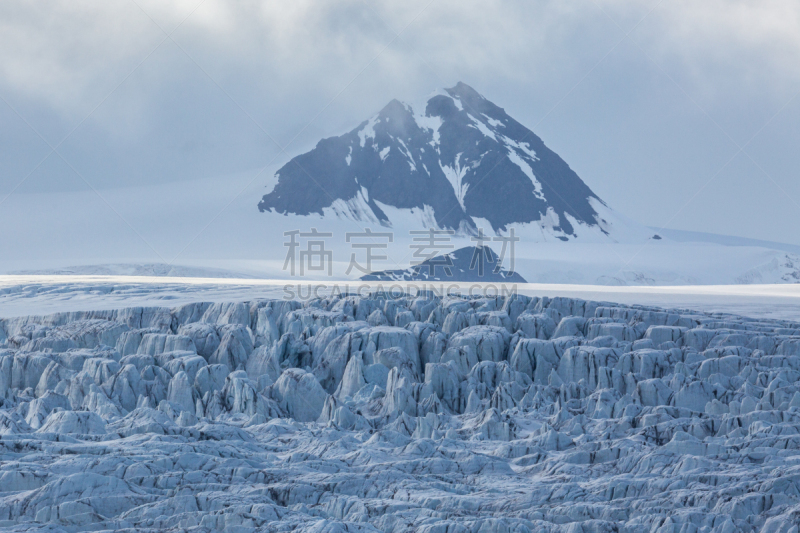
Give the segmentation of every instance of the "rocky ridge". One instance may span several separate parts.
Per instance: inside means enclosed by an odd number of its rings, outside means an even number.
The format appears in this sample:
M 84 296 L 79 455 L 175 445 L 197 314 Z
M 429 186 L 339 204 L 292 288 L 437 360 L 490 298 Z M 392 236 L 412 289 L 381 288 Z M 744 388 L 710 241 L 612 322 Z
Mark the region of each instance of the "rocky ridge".
M 800 507 L 800 323 L 560 298 L 373 295 L 369 297 L 343 296 L 306 302 L 267 300 L 71 313 L 0 320 L 0 526 L 9 531 L 370 531 L 729 532 L 796 533 Z
M 503 261 L 489 246 L 469 246 L 451 252 L 438 255 L 405 269 L 377 271 L 364 275 L 360 279 L 364 281 L 449 281 L 495 283 L 527 283 L 525 279 L 517 273 L 504 268 L 503 263 L 510 263 L 510 260 Z
M 500 234 L 513 224 L 535 225 L 535 233 L 566 241 L 579 236 L 581 226 L 606 236 L 621 229 L 613 227 L 617 217 L 558 154 L 549 149 L 537 135 L 465 83 L 459 83 L 454 87 L 438 91 L 425 102 L 414 106 L 393 100 L 377 114 L 351 131 L 340 136 L 323 139 L 309 152 L 296 156 L 277 171 L 275 188 L 264 196 L 258 206 L 260 211 L 299 215 L 315 214 L 393 227 L 410 215 L 415 229 L 431 227 L 454 230 L 466 234 L 477 233 L 479 229 Z

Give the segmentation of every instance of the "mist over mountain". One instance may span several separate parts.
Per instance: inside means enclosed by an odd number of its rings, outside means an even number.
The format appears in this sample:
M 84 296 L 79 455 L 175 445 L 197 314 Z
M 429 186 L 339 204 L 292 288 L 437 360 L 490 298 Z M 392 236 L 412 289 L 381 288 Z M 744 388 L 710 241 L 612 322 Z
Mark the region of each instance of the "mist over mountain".
M 582 224 L 607 232 L 607 223 L 601 214 L 608 207 L 556 153 L 549 149 L 536 134 L 512 118 L 501 108 L 464 83 L 436 93 L 421 105 L 413 106 L 393 99 L 377 114 L 348 133 L 321 140 L 313 150 L 295 157 L 277 172 L 278 183 L 259 203 L 259 210 L 302 215 L 325 212 L 329 207 L 336 214 L 391 226 L 392 222 L 386 206 L 415 212 L 423 225 L 469 232 L 476 230 L 476 219 L 485 219 L 495 232 L 505 231 L 510 224 L 536 223 L 548 229 L 563 241 L 577 237 L 576 226 Z

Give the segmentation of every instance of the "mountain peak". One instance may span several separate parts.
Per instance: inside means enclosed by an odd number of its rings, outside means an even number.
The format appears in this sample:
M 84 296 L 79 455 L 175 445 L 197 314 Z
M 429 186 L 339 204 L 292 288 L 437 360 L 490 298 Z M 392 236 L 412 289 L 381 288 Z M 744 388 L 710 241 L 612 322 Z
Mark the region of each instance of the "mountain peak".
M 388 116 L 386 117 L 398 116 L 410 113 L 407 106 L 398 100 L 393 98 L 378 114 L 378 116 Z
M 475 89 L 463 82 L 459 81 L 454 87 L 444 90 L 452 96 L 456 96 L 460 98 L 464 97 L 469 98 L 477 98 L 484 99 L 484 97 L 478 93 Z
M 459 82 L 453 87 L 442 91 L 429 98 L 423 108 L 416 109 L 393 99 L 376 115 L 342 136 L 323 139 L 314 150 L 296 157 L 278 171 L 278 182 L 273 191 L 263 197 L 258 209 L 304 215 L 312 213 L 335 216 L 350 216 L 357 220 L 378 221 L 387 226 L 394 223 L 385 213 L 389 207 L 413 215 L 423 227 L 434 227 L 475 233 L 478 221 L 487 221 L 495 232 L 506 231 L 512 224 L 537 224 L 556 239 L 567 240 L 577 236 L 577 226 L 589 226 L 605 233 L 605 222 L 596 209 L 606 206 L 560 157 L 545 146 L 541 139 L 465 83 Z

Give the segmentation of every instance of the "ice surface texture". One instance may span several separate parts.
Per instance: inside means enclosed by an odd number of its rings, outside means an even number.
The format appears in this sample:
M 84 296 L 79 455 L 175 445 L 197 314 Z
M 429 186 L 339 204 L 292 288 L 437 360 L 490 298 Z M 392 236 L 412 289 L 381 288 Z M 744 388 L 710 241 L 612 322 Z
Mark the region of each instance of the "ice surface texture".
M 497 297 L 370 296 L 343 296 L 307 302 L 268 300 L 70 313 L 0 320 L 0 527 L 10 531 L 212 531 L 639 532 L 797 532 L 800 512 L 800 323 L 560 298 Z

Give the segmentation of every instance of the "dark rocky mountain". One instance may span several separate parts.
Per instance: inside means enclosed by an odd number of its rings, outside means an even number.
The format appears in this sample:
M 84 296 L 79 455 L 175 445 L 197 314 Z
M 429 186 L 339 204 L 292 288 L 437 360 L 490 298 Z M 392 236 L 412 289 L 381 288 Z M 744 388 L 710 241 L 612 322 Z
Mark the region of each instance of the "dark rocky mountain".
M 596 227 L 601 220 L 595 207 L 605 205 L 566 163 L 532 132 L 466 84 L 461 84 L 432 96 L 421 110 L 394 100 L 374 117 L 346 134 L 321 140 L 313 150 L 292 159 L 277 172 L 277 186 L 259 202 L 259 210 L 303 215 L 319 213 L 338 202 L 343 203 L 356 217 L 392 225 L 382 206 L 426 211 L 439 227 L 467 231 L 476 229 L 473 217 L 487 219 L 495 231 L 504 230 L 508 224 L 534 222 L 546 219 L 555 231 L 568 236 L 575 234 L 572 220 Z
M 362 281 L 437 281 L 511 283 L 528 283 L 521 275 L 503 268 L 499 257 L 492 249 L 487 246 L 476 247 L 470 246 L 459 249 L 447 254 L 439 255 L 403 270 L 389 270 L 371 273 L 361 277 Z

